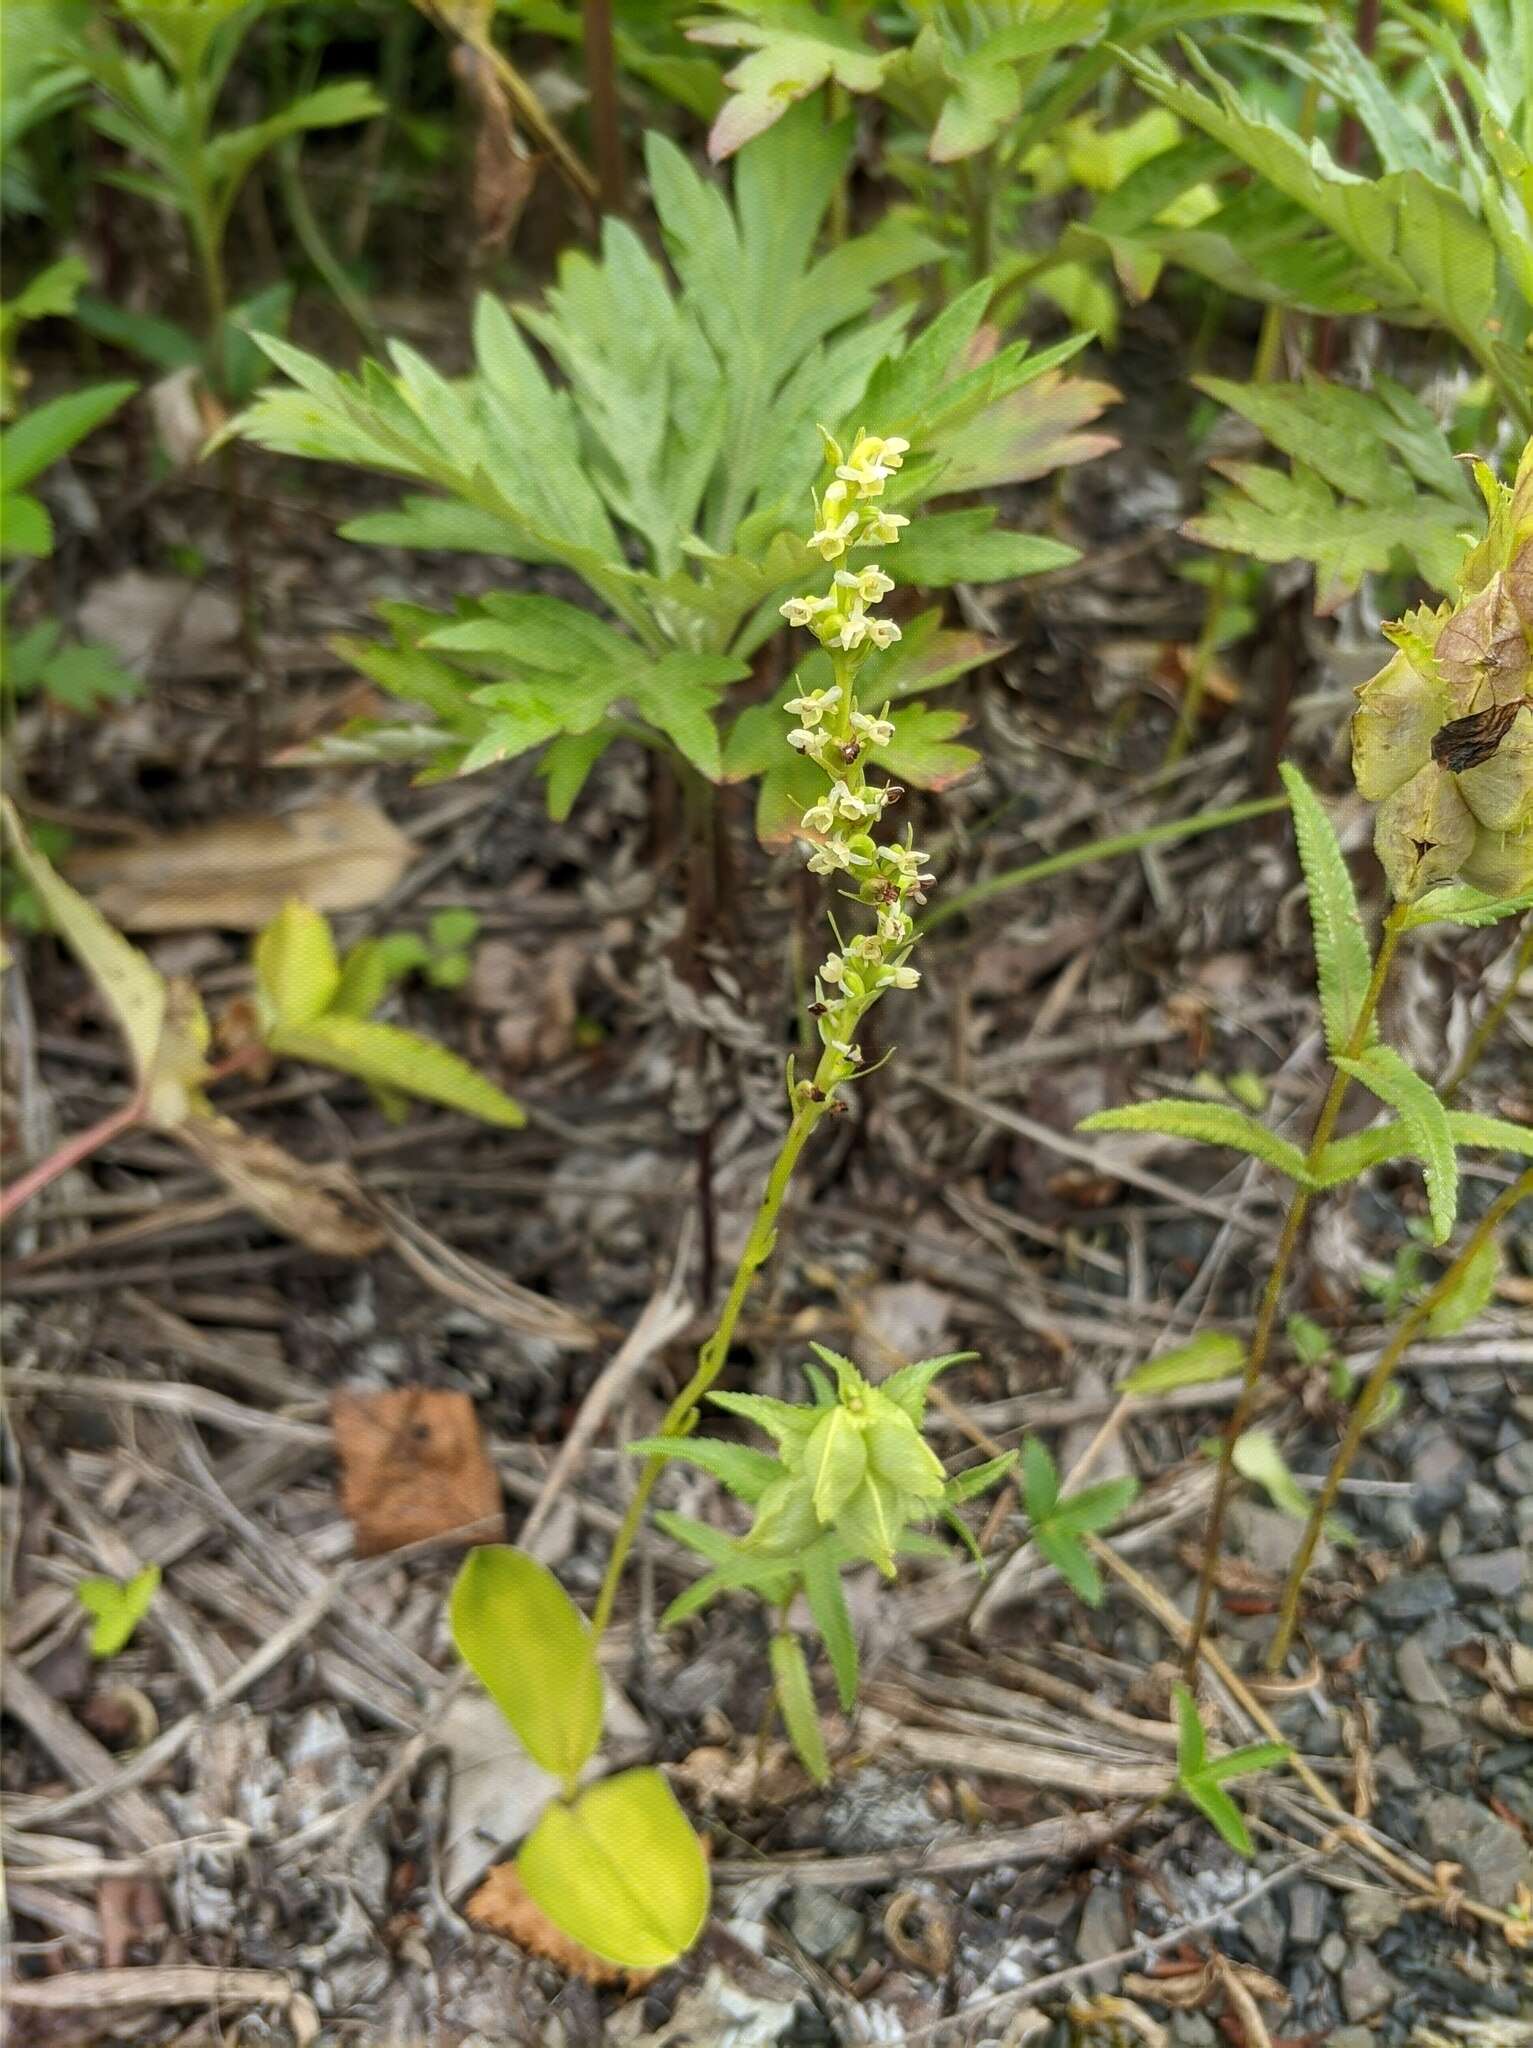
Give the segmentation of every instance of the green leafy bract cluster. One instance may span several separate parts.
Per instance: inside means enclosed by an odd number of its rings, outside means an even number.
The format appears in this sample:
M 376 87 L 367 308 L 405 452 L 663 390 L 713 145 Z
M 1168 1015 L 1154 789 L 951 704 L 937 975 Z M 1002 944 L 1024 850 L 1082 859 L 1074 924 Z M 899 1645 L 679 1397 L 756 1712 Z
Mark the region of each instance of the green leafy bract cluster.
M 1502 485 L 1482 463 L 1475 466 L 1490 517 L 1487 535 L 1463 560 L 1454 598 L 1433 610 L 1423 606 L 1384 629 L 1398 650 L 1380 672 L 1360 687 L 1352 728 L 1354 773 L 1360 793 L 1378 805 L 1374 844 L 1397 901 L 1414 901 L 1435 884 L 1461 879 L 1493 898 L 1533 896 L 1533 445 L 1527 442 L 1513 486 Z
M 922 449 L 900 477 L 897 510 L 1046 473 L 1101 446 L 1073 431 L 1082 415 L 1060 409 L 1056 370 L 1081 342 L 1031 354 L 1022 342 L 989 351 L 980 332 L 991 287 L 975 286 L 913 336 L 911 306 L 879 311 L 882 287 L 933 259 L 937 245 L 910 226 L 889 221 L 816 257 L 816 240 L 853 148 L 852 123 L 828 126 L 805 105 L 739 156 L 731 203 L 667 140 L 651 133 L 646 156 L 666 260 L 658 260 L 629 226 L 608 220 L 599 257 L 569 251 L 543 304 L 510 308 L 486 296 L 475 313 L 473 374 L 452 381 L 403 344 L 352 378 L 277 340 L 263 345 L 293 386 L 268 389 L 243 413 L 237 430 L 265 448 L 392 473 L 417 487 L 398 510 L 360 516 L 342 529 L 348 539 L 560 565 L 582 579 L 601 611 L 521 590 L 463 602 L 450 615 L 407 604 L 382 607 L 394 644 L 346 638 L 337 650 L 412 711 L 405 723 L 351 727 L 328 745 L 335 757 L 415 759 L 427 776 L 453 775 L 536 752 L 554 816 L 566 816 L 598 757 L 620 738 L 662 749 L 711 782 L 751 779 L 778 764 L 771 708 L 730 706 L 729 691 L 780 624 L 778 609 L 815 559 L 799 527 L 815 471 L 816 421 L 867 417 Z M 992 506 L 928 512 L 891 573 L 927 588 L 1010 579 L 1073 560 L 1076 552 L 1049 538 L 998 529 Z M 942 686 L 992 651 L 980 635 L 940 635 L 929 618 L 918 650 L 888 649 L 890 697 Z M 909 704 L 898 772 L 916 786 L 939 786 L 975 758 L 949 745 L 961 717 Z
M 711 1403 L 758 1426 L 775 1441 L 775 1455 L 709 1438 L 652 1438 L 629 1445 L 633 1453 L 682 1460 L 704 1469 L 755 1510 L 750 1532 L 739 1540 L 673 1511 L 656 1514 L 657 1524 L 707 1559 L 712 1569 L 669 1606 L 664 1621 L 679 1622 L 727 1590 L 750 1590 L 781 1609 L 802 1589 L 831 1660 L 843 1706 L 849 1709 L 857 1696 L 857 1649 L 840 1581 L 843 1568 L 867 1560 L 892 1579 L 900 1555 L 943 1553 L 921 1528 L 938 1515 L 973 1549 L 973 1541 L 956 1508 L 999 1482 L 1017 1461 L 1012 1451 L 950 1479 L 921 1434 L 927 1397 L 936 1376 L 970 1354 L 953 1354 L 913 1363 L 874 1385 L 845 1357 L 817 1344 L 812 1347 L 835 1381 L 813 1363 L 804 1368 L 816 1398 L 808 1404 L 792 1404 L 764 1396 L 729 1392 L 709 1394 Z

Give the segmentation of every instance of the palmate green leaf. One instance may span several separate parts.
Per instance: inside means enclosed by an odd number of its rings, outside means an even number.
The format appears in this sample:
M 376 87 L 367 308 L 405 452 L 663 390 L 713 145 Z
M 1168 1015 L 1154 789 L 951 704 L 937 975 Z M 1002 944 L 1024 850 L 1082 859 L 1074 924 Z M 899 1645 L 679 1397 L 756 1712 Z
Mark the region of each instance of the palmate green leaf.
M 629 1455 L 675 1459 L 694 1465 L 720 1480 L 736 1496 L 751 1504 L 759 1500 L 766 1487 L 782 1476 L 782 1467 L 776 1459 L 755 1450 L 709 1438 L 678 1438 L 656 1437 L 632 1441 L 624 1447 Z
M 90 1656 L 100 1659 L 114 1656 L 128 1644 L 155 1597 L 162 1579 L 159 1565 L 151 1564 L 125 1581 L 103 1576 L 86 1577 L 75 1584 L 76 1597 L 94 1620 L 89 1642 Z
M 1145 1398 L 1223 1379 L 1240 1370 L 1246 1357 L 1245 1345 L 1232 1334 L 1206 1331 L 1183 1345 L 1155 1357 L 1129 1373 L 1118 1384 L 1119 1395 Z
M 850 1713 L 855 1705 L 858 1685 L 858 1648 L 841 1582 L 839 1550 L 833 1538 L 826 1538 L 803 1552 L 800 1563 L 806 1600 L 831 1662 L 843 1711 Z
M 1333 1059 L 1347 1050 L 1363 1008 L 1372 973 L 1372 960 L 1351 877 L 1330 819 L 1298 767 L 1286 761 L 1278 769 L 1289 797 L 1299 856 L 1307 886 L 1322 1015 L 1327 1045 Z
M 1172 1688 L 1178 1724 L 1177 1789 L 1208 1818 L 1228 1845 L 1248 1859 L 1255 1854 L 1249 1830 L 1238 1808 L 1221 1787 L 1236 1776 L 1284 1763 L 1292 1753 L 1284 1743 L 1260 1742 L 1214 1758 L 1208 1756 L 1206 1738 L 1192 1694 L 1184 1684 Z
M 1203 1813 L 1229 1847 L 1249 1861 L 1255 1854 L 1255 1846 L 1243 1817 L 1232 1799 L 1208 1776 L 1180 1779 L 1180 1787 L 1187 1799 Z
M 460 1110 L 492 1124 L 518 1129 L 525 1121 L 525 1114 L 509 1096 L 454 1053 L 413 1033 L 373 1021 L 328 1014 L 301 1026 L 283 1027 L 270 1032 L 267 1043 L 273 1052 L 351 1073 L 375 1086 L 395 1089 Z
M 1307 1180 L 1304 1157 L 1297 1147 L 1232 1105 L 1167 1098 L 1093 1113 L 1076 1126 L 1082 1131 L 1137 1131 L 1154 1132 L 1191 1141 L 1228 1147 L 1248 1153 L 1303 1185 Z
M 551 1572 L 525 1552 L 504 1544 L 471 1549 L 455 1580 L 448 1606 L 454 1645 L 501 1710 L 530 1756 L 545 1771 L 571 1787 L 599 1744 L 603 1716 L 603 1692 L 590 1627 Z
M 1079 559 L 1079 551 L 1049 537 L 995 528 L 995 507 L 924 514 L 918 524 L 913 524 L 881 565 L 898 583 L 938 589 L 959 582 L 982 584 L 1006 581 L 1069 565 Z
M 979 765 L 982 757 L 976 749 L 956 742 L 955 735 L 965 729 L 969 722 L 966 712 L 928 707 L 920 701 L 903 706 L 895 722 L 895 738 L 876 752 L 876 763 L 891 779 L 926 790 L 945 791 Z
M 1451 1232 L 1457 1214 L 1458 1166 L 1449 1114 L 1433 1090 L 1392 1047 L 1374 1044 L 1358 1060 L 1335 1059 L 1336 1067 L 1365 1086 L 1399 1114 L 1414 1155 L 1422 1161 L 1432 1219 L 1433 1241 L 1442 1244 Z
M 706 1922 L 711 1892 L 707 1863 L 699 1840 L 660 1771 L 639 1767 L 589 1785 L 571 1804 L 556 1799 L 546 1809 L 516 1858 L 516 1872 L 528 1894 L 554 1924 L 590 1952 L 631 1971 L 666 1968 L 693 1945 Z
M 255 942 L 252 959 L 267 1030 L 307 1026 L 332 1006 L 341 986 L 341 970 L 327 918 L 301 899 L 289 898 L 276 918 L 264 929 Z
M 1493 1238 L 1483 1243 L 1467 1263 L 1450 1291 L 1431 1312 L 1427 1321 L 1427 1332 L 1434 1337 L 1453 1336 L 1465 1329 L 1489 1307 L 1495 1295 L 1500 1259 L 1499 1248 Z
M 813 1781 L 822 1785 L 829 1781 L 830 1770 L 807 1664 L 796 1636 L 780 1631 L 771 1638 L 769 1656 L 777 1703 L 792 1745 Z

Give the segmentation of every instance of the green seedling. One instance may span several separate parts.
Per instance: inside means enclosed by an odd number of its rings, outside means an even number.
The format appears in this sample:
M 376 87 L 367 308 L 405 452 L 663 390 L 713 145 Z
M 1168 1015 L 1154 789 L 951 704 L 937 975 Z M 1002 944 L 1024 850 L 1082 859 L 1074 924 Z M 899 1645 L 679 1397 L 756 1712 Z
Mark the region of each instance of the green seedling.
M 93 1618 L 89 1647 L 92 1656 L 101 1660 L 116 1655 L 126 1647 L 151 1605 L 162 1579 L 159 1565 L 150 1565 L 124 1582 L 105 1576 L 90 1576 L 76 1583 L 75 1591 L 80 1604 Z
M 1211 1759 L 1208 1754 L 1206 1738 L 1192 1693 L 1180 1683 L 1173 1689 L 1179 1732 L 1175 1788 L 1206 1817 L 1229 1847 L 1248 1860 L 1256 1853 L 1244 1816 L 1223 1787 L 1234 1778 L 1286 1763 L 1291 1753 L 1288 1745 L 1271 1741 L 1253 1744 Z

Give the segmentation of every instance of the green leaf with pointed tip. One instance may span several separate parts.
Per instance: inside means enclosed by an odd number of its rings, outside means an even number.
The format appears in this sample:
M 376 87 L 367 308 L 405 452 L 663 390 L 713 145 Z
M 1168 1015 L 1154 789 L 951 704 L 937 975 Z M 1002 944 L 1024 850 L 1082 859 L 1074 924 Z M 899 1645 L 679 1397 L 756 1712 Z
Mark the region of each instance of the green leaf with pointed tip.
M 1184 1795 L 1203 1813 L 1223 1839 L 1238 1854 L 1249 1861 L 1255 1854 L 1254 1844 L 1244 1819 L 1235 1803 L 1215 1782 L 1206 1777 L 1184 1778 L 1178 1780 Z
M 1533 908 L 1533 887 L 1510 895 L 1491 894 L 1464 883 L 1451 883 L 1427 891 L 1407 908 L 1404 923 L 1407 930 L 1436 922 L 1448 922 L 1471 927 L 1484 926 Z
M 837 1516 L 836 1533 L 852 1552 L 870 1559 L 888 1579 L 895 1576 L 895 1552 L 905 1522 L 900 1496 L 889 1484 L 870 1472 Z
M 1472 1112 L 1448 1111 L 1449 1128 L 1457 1145 L 1505 1151 L 1533 1157 L 1533 1126 Z
M 1150 1131 L 1202 1143 L 1231 1147 L 1252 1155 L 1303 1185 L 1307 1180 L 1304 1157 L 1299 1148 L 1232 1105 L 1166 1098 L 1095 1113 L 1082 1120 L 1076 1128 L 1085 1131 Z
M 1222 1784 L 1238 1776 L 1286 1763 L 1291 1754 L 1290 1746 L 1280 1741 L 1268 1741 L 1249 1745 L 1210 1759 L 1206 1764 L 1202 1775 L 1216 1784 Z
M 1014 1449 L 957 1475 L 948 1481 L 945 1493 L 946 1502 L 952 1506 L 960 1505 L 993 1487 L 1012 1472 L 1020 1454 Z
M 78 1581 L 75 1588 L 77 1600 L 95 1618 L 89 1641 L 90 1655 L 103 1659 L 117 1654 L 127 1645 L 150 1606 L 161 1583 L 161 1567 L 151 1564 L 124 1582 L 105 1576 L 91 1576 Z
M 725 1391 L 710 1393 L 707 1397 L 710 1403 L 755 1424 L 780 1444 L 802 1446 L 820 1418 L 815 1410 L 807 1406 L 796 1406 L 770 1397 Z
M 298 898 L 290 898 L 254 943 L 253 964 L 267 1030 L 308 1026 L 330 1008 L 340 988 L 341 970 L 328 921 L 316 908 Z
M 961 1352 L 921 1360 L 900 1368 L 878 1384 L 878 1390 L 884 1397 L 900 1406 L 918 1428 L 923 1425 L 926 1400 L 930 1387 L 938 1376 L 956 1364 L 974 1359 L 978 1354 L 971 1352 Z
M 1322 1016 L 1328 1048 L 1333 1058 L 1345 1052 L 1360 1015 L 1372 973 L 1372 959 L 1349 872 L 1330 819 L 1301 772 L 1291 763 L 1283 762 L 1279 769 L 1289 796 L 1299 854 L 1308 889 Z
M 1179 1779 L 1184 1782 L 1200 1773 L 1207 1761 L 1206 1737 L 1193 1695 L 1187 1686 L 1178 1683 L 1172 1690 L 1178 1725 L 1177 1767 Z
M 1141 1398 L 1168 1393 L 1187 1387 L 1215 1382 L 1240 1371 L 1246 1356 L 1245 1347 L 1235 1335 L 1206 1331 L 1187 1343 L 1155 1357 L 1129 1373 L 1118 1385 L 1119 1395 Z
M 1050 1522 L 1033 1524 L 1032 1537 L 1041 1553 L 1059 1572 L 1067 1584 L 1086 1605 L 1093 1607 L 1101 1605 L 1104 1591 L 1099 1572 L 1077 1535 Z
M 1433 1241 L 1442 1244 L 1451 1233 L 1457 1212 L 1458 1166 L 1450 1117 L 1435 1092 L 1391 1046 L 1373 1045 L 1358 1059 L 1335 1058 L 1338 1069 L 1360 1082 L 1400 1115 L 1414 1155 L 1422 1161 L 1433 1227 Z
M 1059 1498 L 1057 1469 L 1046 1447 L 1039 1438 L 1031 1437 L 1026 1440 L 1021 1448 L 1024 1505 L 1029 1519 L 1035 1523 L 1044 1522 L 1051 1516 Z
M 1495 1294 L 1499 1265 L 1499 1249 L 1493 1237 L 1481 1245 L 1459 1274 L 1451 1290 L 1430 1313 L 1427 1323 L 1428 1333 L 1436 1338 L 1456 1335 L 1480 1316 L 1490 1304 Z
M 822 1362 L 833 1370 L 842 1396 L 860 1393 L 867 1383 L 852 1360 L 811 1339 L 810 1347 Z
M 33 408 L 0 432 L 0 468 L 7 492 L 17 492 L 50 467 L 118 409 L 139 388 L 132 382 L 113 382 L 88 387 L 58 397 Z
M 1070 1534 L 1094 1533 L 1111 1525 L 1136 1498 L 1139 1488 L 1137 1478 L 1125 1476 L 1082 1489 L 1060 1501 L 1049 1518 L 1049 1526 L 1054 1530 Z
M 355 1075 L 376 1086 L 392 1088 L 455 1108 L 494 1125 L 519 1129 L 526 1115 L 509 1096 L 446 1047 L 390 1025 L 328 1013 L 301 1027 L 280 1028 L 267 1037 L 270 1050 Z
M 657 1437 L 632 1441 L 624 1447 L 629 1455 L 675 1459 L 695 1465 L 721 1481 L 737 1497 L 753 1505 L 768 1487 L 784 1475 L 780 1462 L 763 1452 L 709 1438 Z
M 545 1771 L 571 1786 L 597 1747 L 602 1727 L 603 1694 L 590 1627 L 552 1573 L 530 1555 L 509 1545 L 478 1546 L 469 1553 L 454 1582 L 449 1607 L 450 1628 L 457 1649 L 495 1701 L 531 1757 Z
M 856 1703 L 858 1678 L 858 1648 L 841 1581 L 838 1548 L 833 1538 L 827 1538 L 809 1548 L 800 1559 L 804 1590 L 809 1609 L 826 1647 L 837 1683 L 838 1695 L 843 1711 L 850 1712 Z
M 812 1363 L 806 1361 L 801 1368 L 805 1375 L 815 1396 L 816 1403 L 823 1408 L 834 1404 L 836 1397 L 835 1393 L 824 1373 Z
M 960 1539 L 983 1576 L 987 1573 L 986 1561 L 972 1532 L 949 1503 L 944 1502 L 939 1510 L 942 1519 Z M 899 1546 L 902 1551 L 912 1548 L 913 1544 L 920 1536 L 920 1532 L 907 1532 Z M 931 1539 L 921 1537 L 922 1544 L 929 1544 Z M 936 1545 L 936 1549 L 940 1552 L 942 1546 Z
M 874 1410 L 864 1436 L 871 1468 L 903 1494 L 914 1500 L 931 1501 L 941 1496 L 945 1483 L 944 1467 L 905 1412 L 893 1404 L 886 1404 L 880 1412 Z
M 557 1800 L 548 1806 L 516 1858 L 516 1871 L 531 1899 L 571 1938 L 604 1959 L 632 1971 L 665 1968 L 692 1947 L 707 1920 L 711 1884 L 701 1843 L 660 1772 L 650 1767 L 622 1772 L 588 1787 L 572 1804 Z
M 829 1781 L 830 1770 L 807 1664 L 797 1637 L 785 1632 L 772 1636 L 769 1654 L 777 1701 L 792 1745 L 813 1780 L 821 1785 Z

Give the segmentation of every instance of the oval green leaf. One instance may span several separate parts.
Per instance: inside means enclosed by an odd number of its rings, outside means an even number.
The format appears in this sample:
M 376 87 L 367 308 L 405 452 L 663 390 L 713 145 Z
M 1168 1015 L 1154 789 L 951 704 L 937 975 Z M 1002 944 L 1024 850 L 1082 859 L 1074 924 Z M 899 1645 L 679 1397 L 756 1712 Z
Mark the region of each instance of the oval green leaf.
M 1166 1394 L 1190 1386 L 1215 1382 L 1240 1371 L 1245 1359 L 1245 1350 L 1239 1339 L 1227 1333 L 1205 1332 L 1184 1345 L 1159 1355 L 1132 1371 L 1118 1385 L 1119 1396 L 1143 1397 Z
M 328 921 L 320 912 L 301 899 L 291 897 L 255 941 L 254 966 L 267 1028 L 303 1027 L 321 1016 L 331 1005 L 340 985 L 341 971 Z
M 450 1625 L 456 1647 L 498 1705 L 532 1759 L 546 1771 L 571 1786 L 597 1746 L 603 1718 L 602 1686 L 589 1625 L 551 1572 L 525 1552 L 500 1544 L 473 1549 L 459 1571 L 450 1600 Z
M 711 1884 L 701 1844 L 660 1771 L 639 1767 L 593 1784 L 575 1802 L 550 1804 L 518 1854 L 515 1867 L 526 1891 L 552 1922 L 595 1955 L 629 1969 L 659 1969 L 673 1962 L 696 1941 L 708 1914 Z

